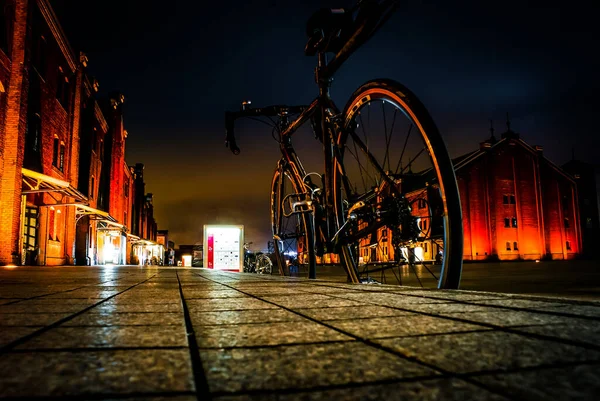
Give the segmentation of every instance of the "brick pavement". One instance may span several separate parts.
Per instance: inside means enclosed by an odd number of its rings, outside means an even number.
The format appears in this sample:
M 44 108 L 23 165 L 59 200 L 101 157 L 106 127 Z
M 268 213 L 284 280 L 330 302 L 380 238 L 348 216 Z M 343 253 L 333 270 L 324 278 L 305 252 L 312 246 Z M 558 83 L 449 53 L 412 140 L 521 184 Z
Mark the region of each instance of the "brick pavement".
M 204 269 L 117 267 L 45 267 L 37 268 L 0 269 L 0 399 L 182 400 L 407 400 L 600 400 L 600 303 L 480 292 L 423 290 L 414 288 L 380 285 L 361 285 L 209 271 Z

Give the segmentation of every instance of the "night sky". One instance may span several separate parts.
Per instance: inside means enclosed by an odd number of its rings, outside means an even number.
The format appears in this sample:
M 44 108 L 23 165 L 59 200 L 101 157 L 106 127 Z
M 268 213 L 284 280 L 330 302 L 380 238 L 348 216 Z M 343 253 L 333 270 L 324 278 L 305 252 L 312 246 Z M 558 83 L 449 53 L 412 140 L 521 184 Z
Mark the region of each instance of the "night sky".
M 252 121 L 235 124 L 241 154 L 235 157 L 224 145 L 223 111 L 239 109 L 240 100 L 251 99 L 255 107 L 273 104 L 308 104 L 318 94 L 313 75 L 316 58 L 304 56 L 305 21 L 319 7 L 349 7 L 353 1 L 220 1 L 208 6 L 189 1 L 125 0 L 50 0 L 75 51 L 84 51 L 89 56 L 89 73 L 99 80 L 102 95 L 117 89 L 125 95 L 125 126 L 129 133 L 126 148 L 127 164 L 145 163 L 146 191 L 154 194 L 155 215 L 160 229 L 168 229 L 170 237 L 177 245 L 201 241 L 203 224 L 228 223 L 245 224 L 247 241 L 253 241 L 255 249 L 265 248 L 270 236 L 269 205 L 270 180 L 279 154 L 268 127 Z M 572 158 L 572 148 L 578 159 L 597 163 L 599 111 L 598 10 L 591 2 L 562 2 L 484 1 L 406 1 L 378 34 L 347 61 L 335 77 L 331 93 L 341 109 L 352 92 L 365 81 L 382 76 L 400 81 L 417 94 L 430 111 L 454 157 L 477 148 L 479 143 L 489 137 L 489 119 L 493 119 L 497 137 L 506 130 L 506 112 L 510 113 L 512 129 L 531 145 L 543 145 L 545 155 L 559 166 Z M 317 160 L 319 145 L 306 129 L 295 136 L 298 153 L 310 171 L 323 171 Z

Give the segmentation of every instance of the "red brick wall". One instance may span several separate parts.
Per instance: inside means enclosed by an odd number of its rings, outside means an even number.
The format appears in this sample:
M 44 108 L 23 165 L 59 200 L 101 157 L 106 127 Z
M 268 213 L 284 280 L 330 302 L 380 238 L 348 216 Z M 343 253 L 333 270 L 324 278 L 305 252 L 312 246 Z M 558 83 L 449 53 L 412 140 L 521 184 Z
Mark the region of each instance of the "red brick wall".
M 23 162 L 26 96 L 24 94 L 27 84 L 24 80 L 26 70 L 23 66 L 25 61 L 25 48 L 28 4 L 28 0 L 16 0 L 11 57 L 10 77 L 5 85 L 6 93 L 6 109 L 3 139 L 3 164 L 0 188 L 0 264 L 19 263 L 13 256 L 19 252 L 19 243 L 21 200 L 21 167 Z

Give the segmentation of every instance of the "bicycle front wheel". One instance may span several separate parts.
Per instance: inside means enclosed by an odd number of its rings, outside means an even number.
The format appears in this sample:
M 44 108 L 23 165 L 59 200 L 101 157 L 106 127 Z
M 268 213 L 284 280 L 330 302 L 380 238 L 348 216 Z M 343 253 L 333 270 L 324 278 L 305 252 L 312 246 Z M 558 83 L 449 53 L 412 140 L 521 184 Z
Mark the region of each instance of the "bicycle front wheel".
M 271 195 L 271 217 L 274 242 L 274 249 L 275 263 L 281 275 L 289 275 L 289 261 L 296 258 L 305 264 L 310 265 L 315 263 L 314 246 L 314 228 L 309 201 L 310 197 L 304 186 L 282 160 L 273 175 Z
M 259 274 L 271 274 L 272 272 L 272 262 L 270 258 L 266 255 L 262 254 L 264 255 L 260 255 L 257 257 L 256 266 L 256 272 Z
M 344 111 L 343 122 L 337 141 L 340 153 L 338 167 L 334 175 L 335 208 L 338 226 L 342 228 L 339 240 L 341 244 L 341 260 L 353 282 L 374 282 L 436 288 L 458 288 L 462 269 L 463 234 L 461 205 L 453 165 L 439 131 L 425 108 L 413 93 L 400 84 L 390 80 L 377 80 L 366 83 L 353 94 Z

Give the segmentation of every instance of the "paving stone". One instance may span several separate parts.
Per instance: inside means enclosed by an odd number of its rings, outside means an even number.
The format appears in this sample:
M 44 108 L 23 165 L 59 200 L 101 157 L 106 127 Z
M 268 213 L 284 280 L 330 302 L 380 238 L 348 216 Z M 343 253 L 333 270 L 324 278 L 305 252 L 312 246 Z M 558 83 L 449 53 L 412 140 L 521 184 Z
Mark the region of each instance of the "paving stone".
M 226 298 L 230 298 L 247 297 L 247 295 L 235 290 L 184 290 L 183 292 L 186 300 L 193 299 L 205 299 Z
M 309 321 L 291 321 L 293 322 L 258 324 L 247 324 L 222 326 L 204 326 L 194 327 L 198 346 L 204 348 L 240 347 L 278 345 L 283 344 L 341 341 L 351 340 L 351 338 L 325 326 Z
M 559 323 L 566 318 L 549 314 L 515 311 L 492 308 L 482 312 L 454 313 L 440 313 L 440 315 L 459 318 L 477 323 L 485 323 L 503 327 L 519 326 L 526 325 L 542 325 Z
M 183 313 L 162 313 L 140 312 L 113 312 L 98 313 L 90 311 L 76 317 L 62 324 L 61 326 L 129 326 L 161 326 L 184 325 L 184 320 Z
M 566 313 L 578 316 L 584 316 L 591 317 L 600 318 L 600 306 L 576 305 L 569 304 L 559 309 L 553 310 L 561 313 Z
M 54 328 L 34 338 L 19 346 L 20 349 L 43 349 L 117 347 L 187 347 L 187 340 L 184 326 L 168 326 L 164 327 L 148 326 L 113 326 L 111 327 L 62 327 Z
M 25 300 L 18 303 L 18 305 L 73 305 L 77 306 L 82 309 L 86 307 L 94 304 L 100 301 L 96 300 L 76 298 L 66 298 L 62 299 L 50 298 L 34 298 L 36 299 Z
M 557 338 L 558 339 L 563 339 L 574 340 L 600 347 L 600 322 L 595 322 L 591 323 L 577 319 L 568 319 L 566 318 L 558 324 L 554 324 L 541 326 L 520 327 L 514 329 L 521 332 L 540 334 Z
M 480 330 L 487 330 L 482 326 L 422 315 L 411 314 L 401 316 L 351 320 L 334 320 L 327 323 L 339 329 L 365 339 L 390 337 L 411 336 L 433 334 Z
M 372 305 L 363 305 L 359 306 L 341 307 L 317 308 L 295 309 L 297 312 L 321 321 L 348 319 L 355 319 L 381 317 L 392 316 L 408 315 L 412 313 L 392 308 Z
M 518 308 L 533 309 L 539 309 L 541 310 L 551 308 L 549 309 L 554 311 L 561 312 L 565 308 L 565 304 L 560 303 L 556 302 L 552 302 L 532 300 L 518 299 L 498 299 L 494 300 L 482 300 L 472 302 L 481 305 L 493 305 L 502 307 L 520 309 Z
M 291 312 L 281 309 L 258 309 L 256 310 L 222 311 L 212 312 L 200 312 L 190 313 L 191 319 L 194 326 L 205 325 L 217 325 L 228 324 L 232 325 L 239 324 L 268 323 L 279 322 L 296 321 L 305 319 L 300 316 Z
M 42 328 L 43 327 L 0 327 L 0 348 L 7 345 Z
M 21 313 L 55 313 L 68 312 L 73 313 L 81 311 L 90 306 L 91 305 L 65 304 L 58 303 L 56 304 L 45 304 L 29 305 L 25 303 L 18 303 L 16 304 L 6 305 L 0 306 L 0 314 Z
M 389 339 L 377 339 L 373 341 L 408 356 L 416 358 L 424 362 L 434 365 L 447 371 L 460 373 L 475 372 L 499 369 L 503 370 L 528 367 L 534 367 L 544 364 L 587 361 L 600 359 L 600 352 L 588 350 L 584 348 L 557 342 L 534 339 L 520 335 L 497 331 L 483 331 L 485 332 L 465 333 Z
M 278 306 L 252 298 L 228 298 L 224 299 L 218 299 L 210 300 L 212 299 L 193 300 L 185 301 L 189 309 L 190 313 L 205 311 L 234 310 L 270 309 L 274 309 Z
M 49 298 L 70 298 L 93 299 L 105 299 L 120 293 L 120 291 L 102 291 L 77 290 L 67 293 L 52 294 L 45 297 Z
M 361 303 L 354 301 L 345 299 L 330 297 L 326 295 L 318 294 L 312 294 L 308 295 L 299 295 L 277 296 L 264 296 L 262 298 L 283 307 L 294 309 L 305 308 L 313 308 L 336 307 L 353 306 L 360 307 Z
M 0 397 L 39 397 L 51 395 L 55 397 L 66 396 L 82 396 L 96 394 L 119 394 L 179 391 L 180 392 L 194 390 L 189 351 L 185 350 L 128 350 L 93 352 L 79 352 L 73 353 L 65 352 L 4 354 L 0 360 Z
M 474 380 L 492 388 L 504 391 L 522 399 L 541 400 L 583 400 L 596 401 L 600 399 L 600 364 L 586 365 L 573 366 L 521 371 L 491 375 L 475 376 Z
M 414 382 L 400 382 L 388 384 L 366 385 L 332 389 L 328 390 L 299 392 L 290 394 L 274 393 L 244 394 L 245 395 L 213 397 L 213 401 L 250 401 L 254 400 L 269 401 L 328 401 L 333 400 L 356 401 L 378 401 L 382 400 L 391 401 L 460 401 L 467 400 L 490 401 L 508 401 L 505 397 L 492 393 L 474 385 L 457 379 L 430 379 Z
M 486 306 L 458 303 L 452 302 L 450 303 L 432 303 L 414 304 L 406 305 L 404 308 L 417 312 L 421 312 L 433 314 L 437 314 L 459 312 L 488 312 L 491 310 L 497 310 L 497 308 L 493 308 Z
M 66 313 L 49 313 L 45 314 L 41 313 L 21 314 L 15 313 L 0 313 L 0 326 L 46 326 L 56 322 L 72 314 L 68 312 Z
M 181 302 L 175 303 L 164 303 L 158 304 L 122 302 L 105 302 L 89 310 L 98 313 L 134 312 L 163 313 L 179 313 L 183 311 Z
M 437 304 L 448 303 L 448 300 L 437 300 L 428 298 L 412 297 L 407 297 L 397 293 L 364 293 L 360 294 L 351 294 L 345 295 L 346 298 L 357 301 L 363 304 L 374 304 L 384 306 L 403 308 L 407 308 L 411 305 L 422 304 Z
M 201 350 L 200 355 L 204 365 L 208 367 L 206 374 L 211 392 L 229 392 L 284 389 L 292 388 L 297 389 L 352 383 L 366 383 L 377 380 L 383 380 L 433 376 L 438 374 L 427 368 L 384 351 L 355 342 L 346 343 L 298 345 L 266 348 L 211 350 Z

